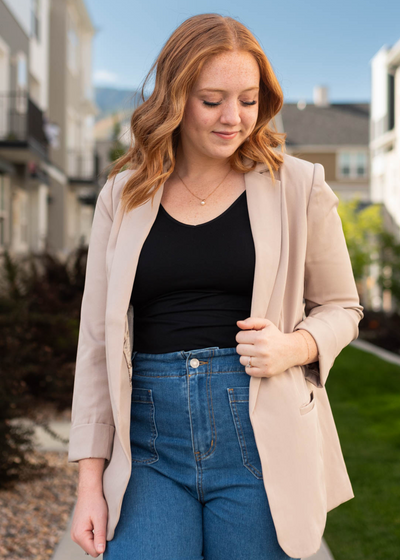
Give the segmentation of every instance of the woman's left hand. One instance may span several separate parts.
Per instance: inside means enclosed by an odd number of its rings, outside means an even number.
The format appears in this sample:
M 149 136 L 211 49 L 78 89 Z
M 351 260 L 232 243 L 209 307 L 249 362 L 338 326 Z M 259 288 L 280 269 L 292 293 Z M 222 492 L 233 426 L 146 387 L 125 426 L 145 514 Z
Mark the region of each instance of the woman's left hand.
M 236 341 L 239 343 L 236 348 L 237 353 L 240 354 L 240 363 L 247 367 L 251 355 L 251 368 L 246 368 L 246 372 L 251 375 L 257 377 L 270 377 L 282 373 L 292 366 L 296 364 L 296 358 L 295 354 L 299 344 L 294 343 L 293 334 L 297 337 L 296 333 L 283 333 L 269 320 L 265 318 L 250 317 L 246 319 L 237 321 L 237 325 L 241 330 L 236 335 Z

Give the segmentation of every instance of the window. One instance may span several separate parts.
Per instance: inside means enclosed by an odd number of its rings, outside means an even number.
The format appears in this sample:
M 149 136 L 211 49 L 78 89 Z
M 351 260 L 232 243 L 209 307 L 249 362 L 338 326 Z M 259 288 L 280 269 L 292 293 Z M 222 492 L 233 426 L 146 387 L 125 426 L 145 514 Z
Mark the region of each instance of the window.
M 27 112 L 27 71 L 28 73 L 27 64 L 27 58 L 24 52 L 17 52 L 16 76 L 17 80 L 15 97 L 14 101 L 15 105 L 14 110 L 19 113 L 23 113 L 23 114 Z
M 340 159 L 340 169 L 341 175 L 345 176 L 346 177 L 350 176 L 351 164 L 351 158 L 349 153 L 342 153 Z
M 67 55 L 69 68 L 75 73 L 78 68 L 78 37 L 74 21 L 70 13 L 68 15 L 67 44 Z
M 343 178 L 362 178 L 367 176 L 367 167 L 368 163 L 367 156 L 367 152 L 359 152 L 356 151 L 352 152 L 341 152 L 339 155 L 339 176 Z
M 39 42 L 40 40 L 40 0 L 32 0 L 31 19 L 31 36 L 36 38 Z
M 387 130 L 392 130 L 395 125 L 395 78 L 394 74 L 388 74 L 388 105 L 387 126 Z
M 27 61 L 25 53 L 19 52 L 17 55 L 17 89 L 22 90 L 27 90 Z
M 367 172 L 367 157 L 366 153 L 362 152 L 360 152 L 356 154 L 356 173 L 357 177 L 362 177 L 366 176 Z

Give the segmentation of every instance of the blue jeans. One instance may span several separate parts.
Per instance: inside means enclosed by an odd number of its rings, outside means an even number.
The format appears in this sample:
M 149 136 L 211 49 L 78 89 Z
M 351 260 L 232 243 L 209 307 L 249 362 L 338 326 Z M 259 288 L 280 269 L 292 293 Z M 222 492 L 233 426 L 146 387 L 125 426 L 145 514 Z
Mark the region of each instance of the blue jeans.
M 214 347 L 157 354 L 133 352 L 131 426 L 130 433 L 132 461 L 132 473 L 123 500 L 120 517 L 113 539 L 105 544 L 104 560 L 282 560 L 290 558 L 279 545 L 264 486 L 260 460 L 249 415 L 249 377 L 240 361 L 236 348 Z

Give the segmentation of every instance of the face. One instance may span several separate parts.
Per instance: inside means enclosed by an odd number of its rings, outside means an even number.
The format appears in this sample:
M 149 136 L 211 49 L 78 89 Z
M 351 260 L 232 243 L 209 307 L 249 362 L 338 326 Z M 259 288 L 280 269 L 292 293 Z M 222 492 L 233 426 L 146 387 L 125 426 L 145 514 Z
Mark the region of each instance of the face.
M 221 53 L 210 58 L 203 67 L 200 74 L 189 95 L 180 129 L 181 135 L 181 146 L 187 155 L 194 152 L 199 152 L 205 157 L 223 159 L 230 157 L 252 132 L 257 122 L 260 75 L 259 67 L 253 55 L 246 51 Z

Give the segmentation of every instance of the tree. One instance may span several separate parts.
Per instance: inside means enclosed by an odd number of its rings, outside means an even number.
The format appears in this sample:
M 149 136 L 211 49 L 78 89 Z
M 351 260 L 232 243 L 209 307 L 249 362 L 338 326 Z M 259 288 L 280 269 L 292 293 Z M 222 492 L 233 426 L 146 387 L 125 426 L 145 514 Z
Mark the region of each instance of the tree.
M 379 255 L 381 272 L 378 279 L 378 282 L 382 289 L 389 290 L 396 301 L 397 305 L 400 306 L 400 243 L 396 240 L 395 236 L 388 232 L 383 232 L 379 235 L 380 245 L 380 251 Z
M 112 134 L 113 143 L 109 151 L 109 161 L 115 161 L 124 154 L 125 154 L 126 150 L 124 146 L 120 140 L 121 129 L 121 125 L 118 119 L 117 114 L 114 114 L 113 136 Z
M 379 204 L 370 204 L 363 208 L 359 196 L 349 200 L 343 200 L 338 196 L 340 201 L 338 207 L 338 212 L 342 221 L 343 229 L 352 264 L 353 271 L 356 281 L 362 280 L 365 274 L 366 266 L 380 261 L 380 249 L 382 241 L 381 236 L 383 233 L 383 221 Z

